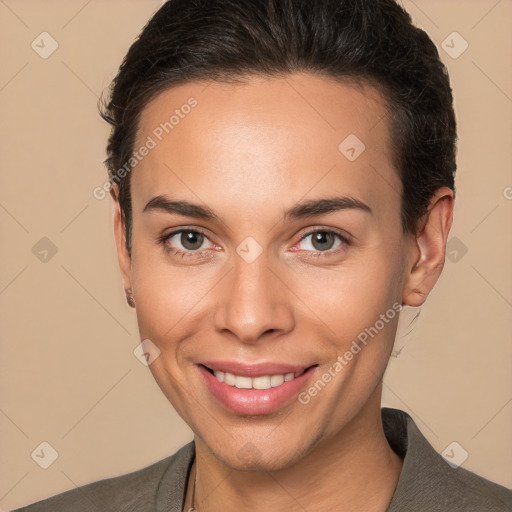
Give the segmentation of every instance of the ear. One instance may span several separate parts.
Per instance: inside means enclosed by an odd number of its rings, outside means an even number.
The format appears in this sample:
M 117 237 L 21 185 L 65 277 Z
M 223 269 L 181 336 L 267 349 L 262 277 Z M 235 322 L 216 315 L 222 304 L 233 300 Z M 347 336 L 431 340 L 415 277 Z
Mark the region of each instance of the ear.
M 407 257 L 407 273 L 405 277 L 402 294 L 402 300 L 404 304 L 415 307 L 422 305 L 437 281 L 444 266 L 446 244 L 453 219 L 454 199 L 452 190 L 447 187 L 440 187 L 430 201 L 427 212 L 421 221 L 416 235 L 411 236 Z
M 123 284 L 125 290 L 132 290 L 131 258 L 126 245 L 126 235 L 124 218 L 119 201 L 119 190 L 117 184 L 113 184 L 111 191 L 111 195 L 114 201 L 113 220 L 114 234 L 117 251 L 118 260 L 122 276 Z

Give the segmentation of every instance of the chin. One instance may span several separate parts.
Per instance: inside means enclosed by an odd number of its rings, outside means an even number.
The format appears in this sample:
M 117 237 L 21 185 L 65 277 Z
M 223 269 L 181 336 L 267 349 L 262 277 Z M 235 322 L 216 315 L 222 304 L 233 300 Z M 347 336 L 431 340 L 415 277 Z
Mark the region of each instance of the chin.
M 295 444 L 292 437 L 288 436 L 289 445 L 285 446 L 283 444 L 282 439 L 276 439 L 274 444 L 268 440 L 266 433 L 260 443 L 255 437 L 248 437 L 246 441 L 238 440 L 234 443 L 235 436 L 232 440 L 229 446 L 216 444 L 207 444 L 209 450 L 220 462 L 234 470 L 240 471 L 266 472 L 283 470 L 293 466 L 306 455 L 307 449 L 304 445 L 304 439 L 298 440 Z

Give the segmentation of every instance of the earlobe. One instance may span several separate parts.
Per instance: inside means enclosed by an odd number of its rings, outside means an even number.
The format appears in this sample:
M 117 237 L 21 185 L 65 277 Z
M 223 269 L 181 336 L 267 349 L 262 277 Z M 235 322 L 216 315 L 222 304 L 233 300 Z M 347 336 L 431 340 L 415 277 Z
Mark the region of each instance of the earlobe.
M 127 296 L 127 300 L 130 306 L 135 307 L 130 303 L 133 301 L 133 297 L 131 273 L 131 259 L 126 246 L 125 225 L 124 218 L 118 198 L 119 198 L 117 185 L 113 185 L 112 189 L 113 205 L 113 227 L 119 265 L 121 271 L 124 289 L 132 292 L 128 301 L 128 294 Z
M 453 210 L 454 204 L 453 191 L 447 187 L 442 187 L 436 191 L 429 204 L 428 210 L 424 218 L 421 226 L 411 244 L 408 261 L 409 266 L 408 273 L 404 282 L 402 300 L 404 304 L 415 307 L 422 306 L 438 279 L 444 266 L 446 245 L 453 218 Z

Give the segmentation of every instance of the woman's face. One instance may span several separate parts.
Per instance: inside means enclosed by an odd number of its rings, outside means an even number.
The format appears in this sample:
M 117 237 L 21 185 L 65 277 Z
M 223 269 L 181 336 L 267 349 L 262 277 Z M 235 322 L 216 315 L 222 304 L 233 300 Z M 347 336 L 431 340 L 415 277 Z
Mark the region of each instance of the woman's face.
M 380 404 L 379 385 L 391 352 L 407 276 L 415 251 L 414 240 L 403 236 L 400 219 L 401 182 L 393 165 L 384 102 L 374 88 L 348 85 L 305 74 L 293 74 L 284 79 L 251 78 L 247 84 L 190 83 L 160 93 L 142 112 L 135 149 L 146 146 L 131 176 L 133 219 L 131 262 L 121 244 L 120 216 L 116 215 L 119 257 L 126 287 L 133 289 L 140 335 L 158 354 L 149 368 L 164 393 L 198 438 L 220 459 L 232 467 L 274 469 L 285 467 L 307 455 L 315 444 L 340 432 L 370 401 Z M 211 374 L 207 368 L 227 373 Z

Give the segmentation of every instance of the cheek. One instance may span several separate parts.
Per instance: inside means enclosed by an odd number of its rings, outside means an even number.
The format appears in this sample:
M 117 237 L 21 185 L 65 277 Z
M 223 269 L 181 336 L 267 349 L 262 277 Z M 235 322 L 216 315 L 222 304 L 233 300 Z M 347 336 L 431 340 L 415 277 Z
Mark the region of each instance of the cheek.
M 313 269 L 300 275 L 295 281 L 294 289 L 307 306 L 306 314 L 315 316 L 323 322 L 330 332 L 330 337 L 335 339 L 342 346 L 354 339 L 366 328 L 375 324 L 379 317 L 400 300 L 400 263 L 397 259 L 397 254 L 390 256 L 380 251 L 375 251 L 362 258 L 354 258 L 334 269 L 319 271 Z
M 134 250 L 132 268 L 132 281 L 137 306 L 136 311 L 141 339 L 149 338 L 165 353 L 166 357 L 174 357 L 181 340 L 185 339 L 193 334 L 195 328 L 199 327 L 198 320 L 205 321 L 201 312 L 215 281 L 216 274 L 214 269 L 203 266 L 178 266 L 169 264 L 165 259 L 164 252 L 158 249 L 140 246 Z
M 205 294 L 209 293 L 207 285 L 208 275 L 199 275 L 198 271 L 188 268 L 177 268 L 165 263 L 162 257 L 158 259 L 151 256 L 144 260 L 141 254 L 134 254 L 132 270 L 133 285 L 136 295 L 136 310 L 138 327 L 141 340 L 148 339 L 160 350 L 159 355 L 148 367 L 163 393 L 186 422 L 190 422 L 189 412 L 194 410 L 197 403 L 202 398 L 195 394 L 197 390 L 186 388 L 190 346 L 199 331 L 204 331 L 207 318 L 201 310 Z
M 160 271 L 158 267 L 150 266 L 143 269 L 138 269 L 137 274 L 132 281 L 136 291 L 137 305 L 136 311 L 141 335 L 153 336 L 157 341 L 171 337 L 182 319 L 187 318 L 192 312 L 194 306 L 200 299 L 200 289 L 197 285 L 197 279 L 187 279 L 187 273 L 166 270 L 165 268 Z

